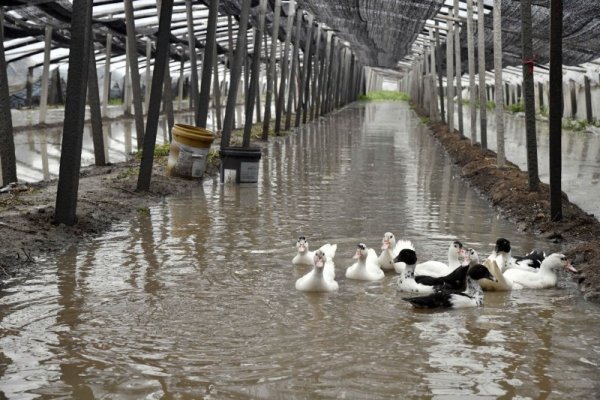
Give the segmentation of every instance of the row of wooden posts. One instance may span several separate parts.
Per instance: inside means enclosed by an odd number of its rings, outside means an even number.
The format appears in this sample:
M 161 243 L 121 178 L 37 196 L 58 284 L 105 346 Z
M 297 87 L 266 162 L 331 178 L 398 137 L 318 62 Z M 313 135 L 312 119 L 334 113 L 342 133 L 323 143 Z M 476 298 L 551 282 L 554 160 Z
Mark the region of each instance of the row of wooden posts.
M 440 61 L 442 53 L 440 38 L 441 27 L 437 24 L 429 27 L 429 40 L 423 41 L 415 59 L 409 67 L 409 71 L 401 86 L 410 93 L 412 99 L 434 121 L 444 121 L 452 132 L 456 131 L 471 138 L 472 143 L 480 146 L 482 151 L 487 151 L 487 99 L 495 99 L 496 143 L 497 166 L 501 168 L 506 164 L 504 145 L 504 113 L 505 95 L 509 95 L 503 80 L 501 21 L 501 0 L 494 0 L 493 8 L 494 68 L 494 85 L 486 85 L 485 54 L 484 1 L 477 1 L 478 56 L 476 69 L 474 34 L 474 0 L 467 0 L 467 14 L 466 27 L 458 17 L 459 1 L 455 0 L 446 19 L 446 64 L 445 85 Z M 551 208 L 550 213 L 552 220 L 560 220 L 562 216 L 561 177 L 561 137 L 563 106 L 562 57 L 562 0 L 551 0 L 549 95 L 548 102 L 550 137 L 550 176 Z M 531 0 L 522 0 L 520 4 L 522 23 L 522 72 L 523 84 L 522 89 L 526 117 L 527 167 L 529 179 L 529 190 L 535 191 L 539 190 L 535 109 L 533 54 L 531 32 Z M 468 102 L 470 110 L 471 130 L 467 136 L 463 126 L 463 110 L 462 63 L 460 39 L 460 29 L 466 29 L 468 55 L 469 95 Z M 591 96 L 588 96 L 587 109 L 591 119 Z M 545 104 L 541 88 L 539 100 L 540 104 Z M 455 106 L 459 118 L 455 122 Z M 589 79 L 586 87 L 589 92 Z
M 298 126 L 353 101 L 364 89 L 363 66 L 349 47 L 330 31 L 314 21 L 314 17 L 301 9 L 296 10 L 291 0 L 286 25 L 286 35 L 282 55 L 279 60 L 281 76 L 277 76 L 277 47 L 281 8 L 281 0 L 275 0 L 270 54 L 267 61 L 267 87 L 262 118 L 263 124 L 263 139 L 267 141 L 271 119 L 271 103 L 275 109 L 275 133 Z M 93 140 L 96 164 L 105 164 L 102 128 L 102 111 L 93 46 L 92 23 L 93 0 L 73 0 L 71 34 L 63 133 L 55 216 L 55 222 L 70 225 L 76 223 L 76 211 L 86 99 L 90 108 Z M 136 188 L 141 191 L 149 190 L 160 108 L 163 102 L 170 128 L 173 124 L 171 81 L 168 64 L 169 56 L 169 40 L 173 0 L 159 1 L 159 22 L 151 81 L 146 82 L 145 108 L 142 101 L 132 2 L 125 0 L 129 81 L 127 86 L 131 86 L 138 149 L 144 149 Z M 200 76 L 196 51 L 190 51 L 191 77 L 191 91 L 190 100 L 196 126 L 206 128 L 212 85 L 214 104 L 220 105 L 217 62 L 215 40 L 219 0 L 210 0 L 206 39 Z M 229 17 L 229 88 L 225 104 L 220 144 L 222 148 L 230 146 L 243 64 L 247 56 L 246 43 L 251 1 L 243 1 L 239 19 L 239 29 L 234 52 L 231 17 Z M 4 49 L 0 46 L 0 131 L 0 151 L 3 183 L 17 181 Z M 254 28 L 254 48 L 250 64 L 246 69 L 248 87 L 246 96 L 243 147 L 249 146 L 255 108 L 260 112 L 261 101 L 257 102 L 260 73 L 261 51 L 267 0 L 260 0 L 258 24 Z M 110 33 L 106 44 L 105 77 L 110 76 Z M 187 1 L 188 29 L 193 32 L 191 1 Z M 105 78 L 103 92 L 104 105 L 108 104 L 109 80 Z M 49 54 L 51 28 L 46 30 L 46 50 Z M 300 39 L 303 30 L 309 39 L 302 50 Z M 189 49 L 196 49 L 194 35 L 189 35 Z M 42 83 L 42 101 L 47 98 L 47 89 Z M 44 74 L 50 70 L 44 62 Z M 0 42 L 4 42 L 0 25 Z M 278 89 L 273 83 L 279 81 Z

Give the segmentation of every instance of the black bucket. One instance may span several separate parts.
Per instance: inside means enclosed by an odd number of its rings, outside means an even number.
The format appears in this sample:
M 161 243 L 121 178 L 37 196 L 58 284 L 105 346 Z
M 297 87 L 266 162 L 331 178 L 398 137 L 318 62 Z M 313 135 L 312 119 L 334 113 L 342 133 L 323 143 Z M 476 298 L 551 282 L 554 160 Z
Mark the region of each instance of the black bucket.
M 220 168 L 221 182 L 224 182 L 225 178 L 225 170 L 235 170 L 235 183 L 254 183 L 258 182 L 258 177 L 259 163 L 262 154 L 260 148 L 230 147 L 220 148 L 221 167 Z

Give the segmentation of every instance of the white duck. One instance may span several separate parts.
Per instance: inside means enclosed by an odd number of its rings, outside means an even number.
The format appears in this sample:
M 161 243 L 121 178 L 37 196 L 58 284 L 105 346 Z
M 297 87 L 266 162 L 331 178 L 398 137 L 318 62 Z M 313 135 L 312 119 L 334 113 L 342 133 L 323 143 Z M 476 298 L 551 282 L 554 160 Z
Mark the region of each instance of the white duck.
M 558 253 L 553 253 L 544 259 L 538 271 L 528 271 L 516 268 L 511 268 L 504 272 L 504 277 L 508 280 L 512 281 L 513 285 L 513 289 L 521 289 L 525 288 L 532 289 L 541 289 L 555 287 L 557 282 L 557 271 L 563 268 L 572 272 L 577 273 L 577 271 L 572 265 L 565 255 Z
M 367 248 L 365 244 L 361 243 L 357 246 L 357 249 L 353 259 L 357 259 L 357 262 L 346 269 L 346 277 L 350 279 L 373 281 L 381 279 L 384 277 L 384 272 L 380 269 L 376 253 L 373 249 Z
M 432 260 L 417 264 L 415 268 L 415 275 L 425 275 L 435 277 L 439 277 L 447 275 L 461 265 L 460 257 L 463 255 L 463 247 L 462 243 L 458 241 L 453 241 L 448 248 L 448 264 L 441 262 Z
M 434 287 L 417 283 L 415 280 L 414 270 L 417 263 L 417 259 L 416 252 L 411 249 L 402 249 L 395 260 L 405 263 L 405 270 L 403 275 L 398 280 L 398 289 L 405 292 L 428 293 L 434 293 Z
M 480 282 L 482 289 L 486 291 L 509 291 L 513 289 L 513 285 L 512 280 L 509 279 L 502 273 L 508 269 L 512 259 L 510 242 L 504 238 L 498 238 L 494 250 L 487 259 L 483 263 L 488 269 L 492 275 L 496 278 L 496 281 L 485 280 Z
M 380 268 L 385 271 L 390 271 L 394 270 L 400 273 L 403 269 L 405 265 L 395 265 L 394 260 L 397 257 L 401 250 L 406 248 L 414 250 L 414 247 L 410 241 L 402 240 L 396 241 L 394 234 L 390 232 L 386 232 L 383 237 L 382 242 L 382 251 L 378 258 Z
M 315 252 L 309 251 L 309 244 L 305 236 L 300 236 L 296 244 L 297 251 L 298 251 L 297 255 L 293 258 L 292 263 L 295 265 L 313 265 L 313 261 Z M 332 261 L 335 256 L 335 253 L 337 249 L 337 244 L 325 244 L 318 249 L 324 252 L 328 259 Z
M 324 252 L 320 250 L 316 250 L 314 257 L 314 268 L 308 273 L 296 281 L 295 286 L 297 290 L 308 292 L 326 292 L 338 290 L 339 286 L 335 279 L 334 265 L 333 261 L 329 260 Z

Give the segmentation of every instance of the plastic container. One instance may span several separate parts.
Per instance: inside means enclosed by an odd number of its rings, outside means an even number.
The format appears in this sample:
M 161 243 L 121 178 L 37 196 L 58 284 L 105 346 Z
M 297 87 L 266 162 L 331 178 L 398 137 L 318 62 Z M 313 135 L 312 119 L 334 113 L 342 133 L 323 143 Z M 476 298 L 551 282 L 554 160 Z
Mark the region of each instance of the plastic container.
M 229 147 L 220 149 L 221 165 L 221 182 L 225 182 L 227 175 L 227 180 L 231 179 L 238 183 L 254 183 L 258 182 L 259 162 L 261 158 L 261 148 Z
M 178 176 L 192 179 L 202 177 L 206 169 L 208 153 L 215 137 L 212 131 L 203 128 L 182 124 L 175 124 L 172 129 L 172 138 L 166 172 L 170 176 Z

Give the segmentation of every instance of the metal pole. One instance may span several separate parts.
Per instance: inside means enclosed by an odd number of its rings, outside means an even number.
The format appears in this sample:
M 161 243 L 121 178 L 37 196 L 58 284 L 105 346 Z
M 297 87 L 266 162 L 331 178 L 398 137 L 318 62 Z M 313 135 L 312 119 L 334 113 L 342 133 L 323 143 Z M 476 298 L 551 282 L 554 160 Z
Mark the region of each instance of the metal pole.
M 586 117 L 589 124 L 593 123 L 592 104 L 591 97 L 590 80 L 587 74 L 584 78 L 585 101 L 586 103 Z
M 294 2 L 293 0 L 289 2 L 286 30 L 286 35 L 283 54 L 281 61 L 282 65 L 281 72 L 281 77 L 279 85 L 279 90 L 276 110 L 275 127 L 275 133 L 276 135 L 280 133 L 281 125 L 281 117 L 284 106 L 287 81 L 288 68 L 289 64 L 289 51 L 292 34 L 294 13 Z
M 215 108 L 216 118 L 216 126 L 217 130 L 222 130 L 222 117 L 221 98 L 219 78 L 219 67 L 217 51 L 217 46 L 214 46 L 213 63 L 214 68 L 213 77 L 213 103 Z
M 151 40 L 148 36 L 146 39 L 146 55 L 145 78 L 144 104 L 145 111 L 147 114 L 148 110 L 150 93 L 151 81 L 152 77 L 151 76 L 151 68 L 152 48 L 152 44 Z
M 293 102 L 295 95 L 295 79 L 299 53 L 301 30 L 301 26 L 303 14 L 302 10 L 298 9 L 296 12 L 296 25 L 295 30 L 296 34 L 292 58 L 292 63 L 291 67 L 289 87 L 288 92 L 288 98 L 286 110 L 285 130 L 289 130 L 291 125 L 291 117 Z

